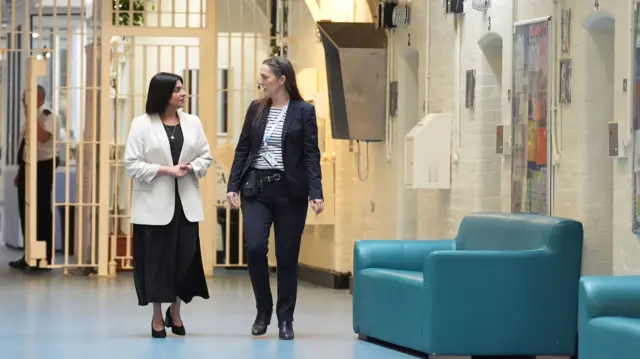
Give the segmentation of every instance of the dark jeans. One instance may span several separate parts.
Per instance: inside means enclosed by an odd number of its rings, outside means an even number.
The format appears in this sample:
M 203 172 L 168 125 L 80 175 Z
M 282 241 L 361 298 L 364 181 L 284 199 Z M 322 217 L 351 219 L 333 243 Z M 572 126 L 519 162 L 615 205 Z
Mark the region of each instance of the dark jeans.
M 54 171 L 57 162 L 53 160 L 38 161 L 37 166 L 37 177 L 35 185 L 37 198 L 35 202 L 37 215 L 37 240 L 46 242 L 46 246 L 47 250 L 46 257 L 48 263 L 52 265 L 53 243 L 53 233 L 52 190 Z M 25 165 L 21 164 L 18 171 L 18 181 L 17 185 L 18 197 L 18 202 L 22 234 L 26 241 L 26 180 Z
M 273 183 L 264 184 L 264 189 L 254 198 L 242 198 L 242 211 L 244 218 L 245 244 L 249 270 L 258 312 L 271 312 L 273 308 L 273 302 L 269 279 L 269 270 L 267 257 L 270 228 L 274 224 L 277 267 L 278 296 L 276 308 L 276 313 L 279 321 L 293 321 L 293 316 L 296 303 L 298 282 L 298 261 L 302 234 L 304 230 L 308 206 L 308 200 L 290 197 L 286 182 L 283 178 Z M 268 172 L 263 175 L 273 174 Z

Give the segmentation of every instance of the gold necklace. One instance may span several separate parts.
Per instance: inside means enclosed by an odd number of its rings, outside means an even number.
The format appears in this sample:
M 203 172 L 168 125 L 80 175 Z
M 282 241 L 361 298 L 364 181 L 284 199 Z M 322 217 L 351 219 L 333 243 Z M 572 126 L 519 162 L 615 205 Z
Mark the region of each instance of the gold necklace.
M 167 129 L 169 126 L 165 124 L 162 124 L 165 126 L 165 130 L 166 130 L 168 135 L 169 135 L 171 140 L 173 140 L 175 139 L 174 134 L 175 136 L 176 129 L 178 125 L 178 124 L 172 126 L 173 128 L 173 129 L 170 135 L 168 132 L 168 129 Z

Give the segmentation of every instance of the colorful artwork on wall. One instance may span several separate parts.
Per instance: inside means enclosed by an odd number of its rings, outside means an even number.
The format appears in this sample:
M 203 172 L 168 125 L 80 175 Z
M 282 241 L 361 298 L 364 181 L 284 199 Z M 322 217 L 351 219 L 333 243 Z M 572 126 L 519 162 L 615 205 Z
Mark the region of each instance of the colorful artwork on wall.
M 551 164 L 548 155 L 549 139 L 548 124 L 549 120 L 550 66 L 549 35 L 551 22 L 550 18 L 514 24 L 513 65 L 512 79 L 513 83 L 512 110 L 513 136 L 511 211 L 550 214 L 550 185 L 548 168 Z

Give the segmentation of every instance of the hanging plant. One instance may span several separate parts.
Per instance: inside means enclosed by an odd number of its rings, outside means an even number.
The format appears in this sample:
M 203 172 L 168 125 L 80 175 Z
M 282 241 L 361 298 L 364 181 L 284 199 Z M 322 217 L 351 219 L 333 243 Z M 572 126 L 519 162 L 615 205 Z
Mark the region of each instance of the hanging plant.
M 155 6 L 152 0 L 112 0 L 112 4 L 114 12 L 112 16 L 112 24 L 122 26 L 140 26 L 144 24 L 144 15 L 147 5 L 151 4 L 151 10 L 155 10 Z M 120 11 L 117 15 L 115 11 L 117 9 Z

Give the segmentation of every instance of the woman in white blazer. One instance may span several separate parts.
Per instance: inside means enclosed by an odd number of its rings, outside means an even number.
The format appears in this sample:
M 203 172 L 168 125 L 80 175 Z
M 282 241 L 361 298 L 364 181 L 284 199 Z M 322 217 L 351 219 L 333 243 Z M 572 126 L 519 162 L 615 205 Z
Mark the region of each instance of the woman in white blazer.
M 185 95 L 182 78 L 175 74 L 160 72 L 150 80 L 146 108 L 146 113 L 133 119 L 127 140 L 124 159 L 126 170 L 133 180 L 132 187 L 131 221 L 133 225 L 133 257 L 134 279 L 139 305 L 145 306 L 153 302 L 153 312 L 151 333 L 154 338 L 166 338 L 165 326 L 177 335 L 186 335 L 180 312 L 180 302 L 189 303 L 195 296 L 209 299 L 200 250 L 198 222 L 204 219 L 201 196 L 199 189 L 199 179 L 205 176 L 213 161 L 201 122 L 197 116 L 178 111 L 184 106 Z M 171 303 L 163 319 L 161 303 Z

